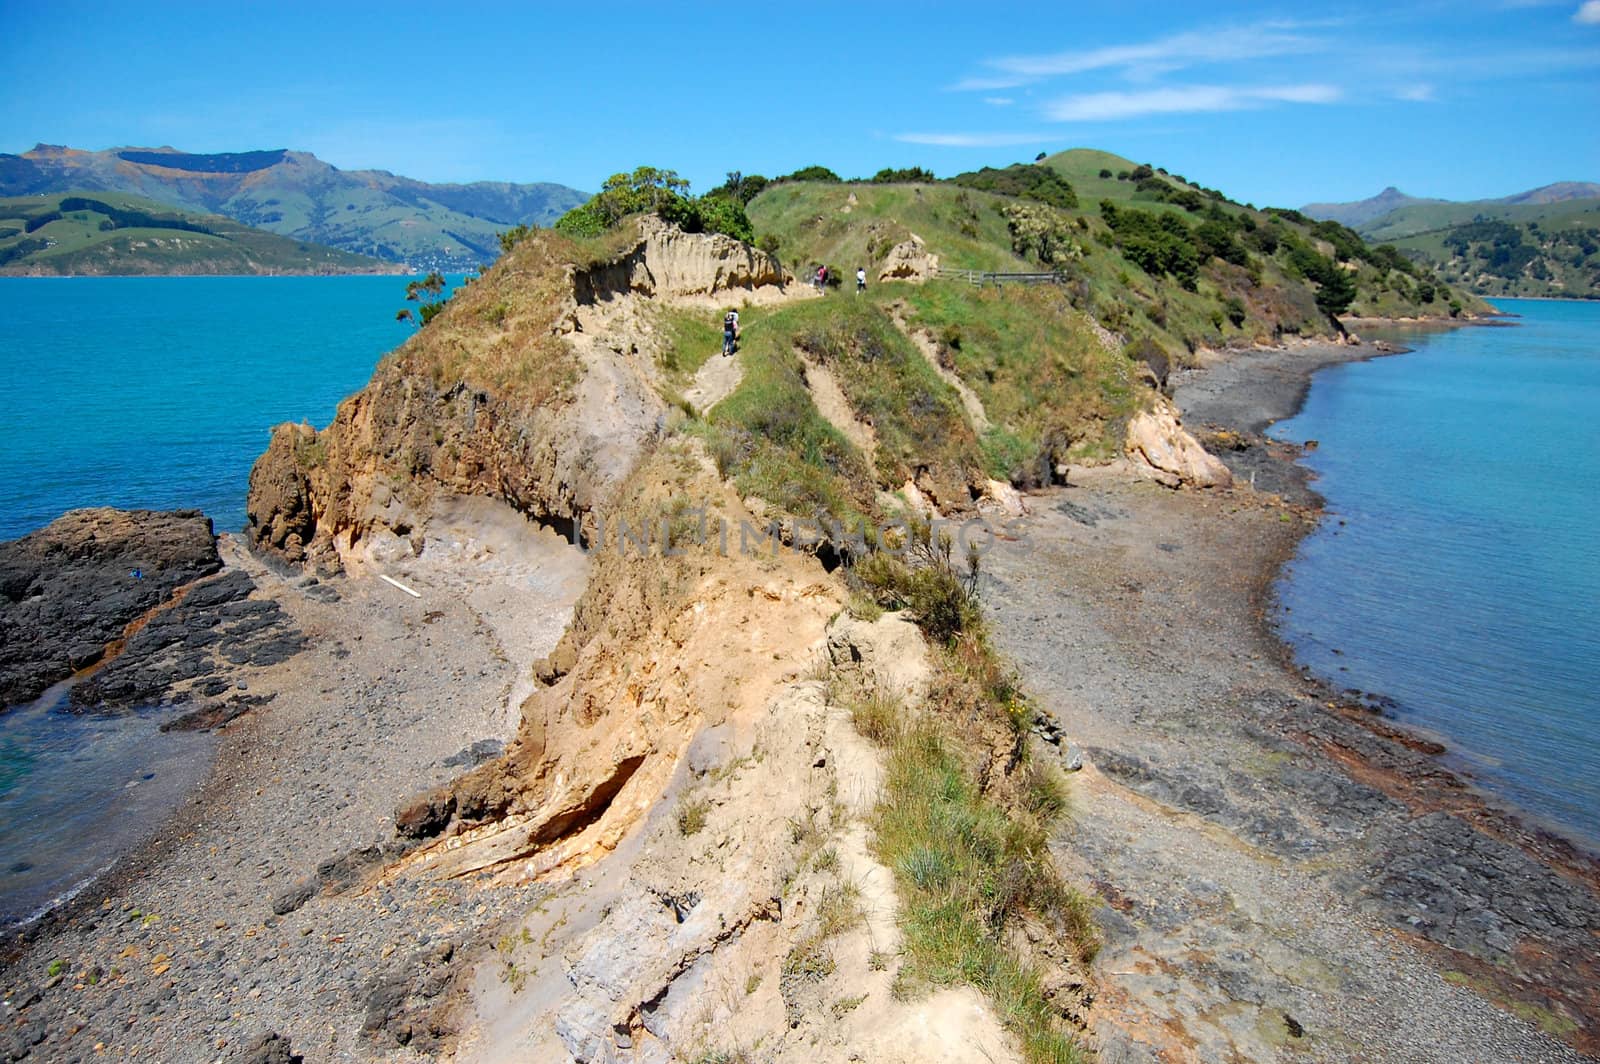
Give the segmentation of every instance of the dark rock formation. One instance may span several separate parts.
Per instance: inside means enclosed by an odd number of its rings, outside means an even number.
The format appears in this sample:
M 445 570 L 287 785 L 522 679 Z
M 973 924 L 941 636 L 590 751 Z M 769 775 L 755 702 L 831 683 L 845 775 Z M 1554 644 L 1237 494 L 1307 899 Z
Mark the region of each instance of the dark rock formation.
M 248 575 L 235 569 L 193 584 L 176 604 L 157 613 L 129 638 L 122 652 L 93 675 L 72 688 L 72 707 L 99 712 L 122 710 L 172 699 L 173 686 L 192 681 L 194 694 L 218 698 L 234 688 L 230 666 L 278 664 L 305 647 L 304 636 L 288 622 L 276 601 L 249 598 L 256 587 Z M 258 700 L 235 696 L 223 707 L 184 718 L 178 726 L 189 728 L 213 727 L 237 716 Z
M 220 568 L 210 519 L 196 510 L 164 512 L 99 508 L 71 511 L 43 529 L 0 545 L 0 706 L 8 707 L 36 699 L 46 688 L 101 658 L 111 642 L 122 637 L 127 626 L 170 598 L 177 589 Z

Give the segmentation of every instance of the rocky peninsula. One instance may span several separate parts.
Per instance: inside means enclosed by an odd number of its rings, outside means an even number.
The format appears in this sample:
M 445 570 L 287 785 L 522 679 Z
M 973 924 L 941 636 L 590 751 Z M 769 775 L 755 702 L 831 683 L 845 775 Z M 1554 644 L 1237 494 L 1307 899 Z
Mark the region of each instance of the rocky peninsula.
M 1596 1050 L 1595 861 L 1492 808 L 1371 706 L 1301 676 L 1262 620 L 1270 579 L 1318 513 L 1289 450 L 1260 436 L 1265 423 L 1291 413 L 1315 367 L 1375 350 L 1335 341 L 1199 356 L 1191 369 L 1131 368 L 1117 337 L 1057 293 L 952 295 L 989 314 L 1050 313 L 1073 343 L 1071 418 L 1007 483 L 981 464 L 976 426 L 1028 405 L 965 366 L 984 334 L 934 328 L 917 294 L 937 266 L 920 239 L 888 240 L 901 306 L 851 305 L 798 284 L 776 258 L 722 234 L 686 233 L 652 218 L 586 246 L 530 235 L 389 360 L 323 431 L 284 425 L 251 475 L 250 527 L 121 623 L 126 649 L 81 684 L 93 702 L 148 701 L 166 676 L 220 743 L 209 779 L 151 839 L 91 891 L 7 944 L 2 1046 L 16 1059 L 304 1060 L 1018 1060 L 1092 1049 L 1104 1060 L 1577 1059 Z M 941 516 L 981 525 L 976 576 L 924 540 L 924 567 L 885 573 L 807 535 L 795 499 L 916 521 Z M 926 928 L 961 875 L 987 876 L 992 918 L 944 970 Z M 916 793 L 907 765 L 942 772 L 932 803 L 944 825 L 921 851 L 893 852 L 885 794 Z M 740 356 L 688 355 L 729 303 L 748 321 Z M 761 551 L 722 550 L 704 528 L 766 531 Z M 981 841 L 976 869 L 938 849 L 948 837 Z M 37 640 L 36 669 L 62 660 L 60 634 Z M 15 604 L 35 601 L 33 576 L 5 578 Z M 130 553 L 103 566 L 120 581 Z

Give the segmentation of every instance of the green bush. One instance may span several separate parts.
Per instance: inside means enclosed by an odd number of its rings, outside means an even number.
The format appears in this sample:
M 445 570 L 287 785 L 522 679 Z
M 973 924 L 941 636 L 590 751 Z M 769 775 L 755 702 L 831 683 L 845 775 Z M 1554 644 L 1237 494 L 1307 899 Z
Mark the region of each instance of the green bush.
M 1187 223 L 1180 216 L 1167 212 L 1154 213 L 1130 208 L 1119 208 L 1108 199 L 1101 202 L 1102 216 L 1115 234 L 1116 244 L 1125 256 L 1151 276 L 1170 275 L 1191 292 L 1196 288 L 1201 257 Z
M 746 242 L 754 240 L 754 233 L 741 201 L 735 196 L 723 194 L 696 198 L 688 195 L 689 183 L 678 177 L 675 171 L 642 166 L 629 173 L 619 173 L 607 179 L 601 191 L 584 204 L 569 211 L 553 224 L 557 230 L 574 237 L 594 237 L 609 231 L 624 218 L 641 213 L 653 212 L 687 232 L 720 232 Z
M 806 181 L 810 182 L 841 183 L 839 175 L 830 169 L 819 165 L 812 165 L 775 179 L 773 183 L 789 181 L 799 182 Z
M 882 184 L 891 183 L 932 183 L 938 180 L 932 171 L 919 167 L 900 169 L 883 168 L 870 179 L 874 183 Z
M 1079 202 L 1075 191 L 1069 182 L 1052 168 L 1035 164 L 1015 164 L 1004 169 L 987 168 L 957 175 L 951 181 L 960 186 L 1002 195 L 1030 199 L 1064 209 L 1075 209 Z

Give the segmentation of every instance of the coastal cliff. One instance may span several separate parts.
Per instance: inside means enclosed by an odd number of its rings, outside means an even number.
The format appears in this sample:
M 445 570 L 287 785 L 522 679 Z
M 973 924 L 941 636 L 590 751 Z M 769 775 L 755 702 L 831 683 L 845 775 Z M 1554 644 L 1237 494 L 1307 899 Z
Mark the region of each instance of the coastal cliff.
M 1591 994 L 1576 945 L 1595 911 L 1587 864 L 1485 816 L 1411 740 L 1282 667 L 1257 618 L 1263 586 L 1315 512 L 1250 418 L 1179 409 L 1190 380 L 1269 356 L 1256 346 L 1311 334 L 1262 375 L 1294 390 L 1324 361 L 1365 355 L 1316 297 L 1338 279 L 1293 278 L 1288 254 L 1211 257 L 1184 279 L 1143 258 L 1138 225 L 1083 211 L 1049 283 L 976 284 L 946 268 L 1039 273 L 1004 214 L 1017 198 L 959 186 L 793 184 L 763 192 L 750 214 L 795 266 L 860 261 L 872 283 L 858 296 L 801 286 L 775 255 L 720 233 L 687 232 L 647 213 L 593 237 L 528 232 L 383 363 L 326 429 L 281 425 L 250 476 L 248 554 L 228 554 L 305 633 L 305 651 L 248 684 L 278 700 L 224 735 L 215 779 L 126 882 L 39 937 L 13 969 L 16 1046 L 105 1044 L 182 1058 L 198 1030 L 206 1052 L 398 1059 L 737 1060 L 1056 1060 L 1312 1056 L 1571 1056 Z M 1536 890 L 1495 894 L 1493 935 L 1405 918 L 1416 900 L 1461 912 L 1474 882 L 1498 871 Z M 172 1022 L 72 1029 L 65 1009 L 113 991 Z M 1345 263 L 1370 307 L 1411 290 L 1361 258 Z M 1467 854 L 1460 877 L 1440 882 L 1406 854 Z M 742 314 L 737 353 L 718 354 L 724 312 Z

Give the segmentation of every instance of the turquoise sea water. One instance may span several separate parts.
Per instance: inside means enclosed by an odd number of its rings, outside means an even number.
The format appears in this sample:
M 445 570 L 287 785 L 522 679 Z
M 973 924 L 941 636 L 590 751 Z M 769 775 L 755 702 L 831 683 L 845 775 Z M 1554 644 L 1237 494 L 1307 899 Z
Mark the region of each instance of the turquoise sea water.
M 1331 515 L 1306 541 L 1278 584 L 1277 622 L 1302 663 L 1337 686 L 1390 695 L 1401 721 L 1431 732 L 1451 750 L 1449 758 L 1488 789 L 1592 847 L 1600 847 L 1600 493 L 1600 304 L 1503 300 L 1496 305 L 1521 317 L 1515 327 L 1385 334 L 1414 348 L 1410 354 L 1327 368 L 1315 377 L 1302 413 L 1271 430 L 1278 439 L 1320 441 L 1306 459 Z
M 380 356 L 405 338 L 410 327 L 393 321 L 404 300 L 405 277 L 0 278 L 0 378 L 5 382 L 5 417 L 0 423 L 0 539 L 12 538 L 47 523 L 67 509 L 93 505 L 158 508 L 199 507 L 213 517 L 220 532 L 242 528 L 247 475 L 275 423 L 308 419 L 319 427 L 331 420 L 337 401 L 364 386 Z
M 134 278 L 46 279 L 0 278 L 0 378 L 5 384 L 5 417 L 0 422 L 0 540 L 31 532 L 70 508 L 94 505 L 161 508 L 200 507 L 225 531 L 242 527 L 249 468 L 266 445 L 272 424 L 303 419 L 325 426 L 340 399 L 364 386 L 381 355 L 407 337 L 410 328 L 395 322 L 407 278 L 386 276 L 321 278 Z M 210 737 L 158 732 L 163 710 L 107 719 L 66 714 L 64 684 L 36 703 L 0 715 L 0 927 L 27 920 L 65 900 L 158 826 L 206 773 L 213 747 Z

